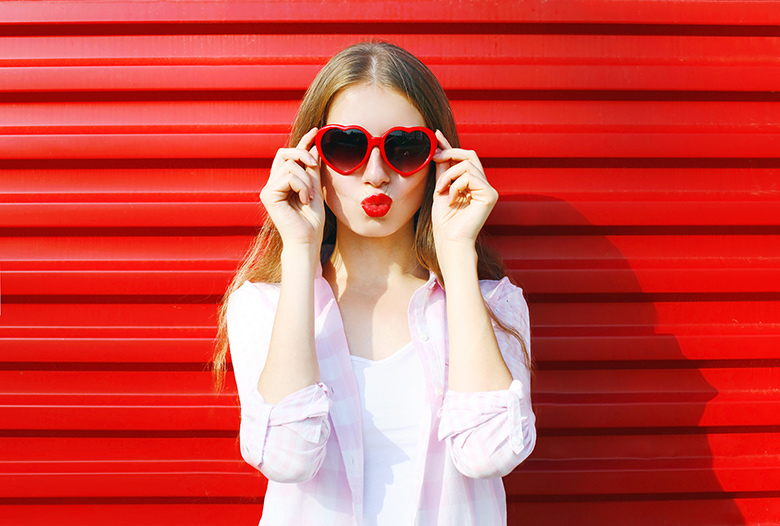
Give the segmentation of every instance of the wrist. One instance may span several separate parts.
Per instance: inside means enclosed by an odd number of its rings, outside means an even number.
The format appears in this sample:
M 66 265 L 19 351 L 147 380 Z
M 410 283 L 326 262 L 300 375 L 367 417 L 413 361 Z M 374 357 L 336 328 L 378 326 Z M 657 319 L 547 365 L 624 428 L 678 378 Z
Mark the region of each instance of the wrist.
M 319 263 L 320 249 L 319 245 L 309 244 L 298 244 L 294 245 L 285 245 L 282 249 L 280 259 L 283 275 L 288 271 L 292 271 L 297 275 L 304 275 L 309 274 L 313 275 L 316 268 Z
M 283 243 L 281 253 L 282 257 L 313 259 L 318 261 L 321 247 L 320 242 L 300 242 L 296 243 Z
M 475 246 L 473 242 L 450 242 L 450 243 L 436 244 L 437 258 L 443 275 L 456 273 L 461 274 L 475 273 L 476 271 L 478 258 Z

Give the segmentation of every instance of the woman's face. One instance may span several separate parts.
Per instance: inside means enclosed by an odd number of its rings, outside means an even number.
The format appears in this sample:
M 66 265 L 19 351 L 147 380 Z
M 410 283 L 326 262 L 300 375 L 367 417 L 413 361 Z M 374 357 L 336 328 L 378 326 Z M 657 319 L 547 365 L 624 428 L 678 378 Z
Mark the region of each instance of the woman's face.
M 401 176 L 385 163 L 378 147 L 371 151 L 368 161 L 356 171 L 348 175 L 343 175 L 329 169 L 325 164 L 321 163 L 321 173 L 325 201 L 338 220 L 339 228 L 346 227 L 357 234 L 368 237 L 383 237 L 397 232 L 403 227 L 412 228 L 412 219 L 423 201 L 428 171 L 428 166 L 410 176 Z M 360 83 L 337 94 L 332 103 L 327 119 L 327 124 L 359 125 L 376 137 L 380 137 L 389 129 L 398 126 L 426 126 L 422 115 L 404 96 L 393 90 Z M 384 198 L 370 198 L 382 193 L 393 199 L 388 210 L 383 206 L 371 206 L 372 200 L 381 202 Z

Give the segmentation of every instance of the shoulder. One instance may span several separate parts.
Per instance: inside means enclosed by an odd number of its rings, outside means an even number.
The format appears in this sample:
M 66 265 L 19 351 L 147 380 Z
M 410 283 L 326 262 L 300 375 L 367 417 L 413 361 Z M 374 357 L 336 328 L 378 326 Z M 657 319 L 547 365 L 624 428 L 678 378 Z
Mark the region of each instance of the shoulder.
M 230 355 L 236 380 L 243 402 L 252 385 L 256 385 L 258 377 L 263 368 L 270 343 L 275 310 L 278 303 L 278 292 L 274 294 L 274 286 L 266 283 L 259 284 L 246 281 L 229 295 L 225 316 Z
M 258 283 L 245 281 L 242 285 L 231 293 L 228 297 L 226 315 L 228 323 L 233 322 L 234 324 L 242 320 L 248 320 L 257 319 L 258 315 L 274 312 L 278 304 L 280 288 L 278 284 L 264 283 Z
M 261 302 L 268 302 L 277 303 L 278 301 L 280 288 L 279 284 L 246 281 L 228 296 L 228 305 L 238 306 Z
M 510 325 L 516 328 L 529 325 L 529 310 L 522 289 L 511 282 L 507 276 L 499 280 L 480 280 L 480 285 L 481 291 L 486 303 L 490 309 L 497 318 Z
M 508 277 L 504 277 L 500 280 L 480 280 L 479 283 L 483 297 L 489 305 L 494 306 L 510 301 L 521 301 L 525 302 L 522 289 L 511 282 Z
M 496 330 L 496 336 L 507 364 L 513 372 L 514 378 L 520 378 L 520 371 L 527 373 L 530 360 L 530 324 L 529 309 L 521 288 L 512 283 L 507 276 L 499 280 L 481 280 L 480 285 L 483 296 L 494 317 L 493 321 L 494 327 L 498 327 L 496 320 L 500 321 L 502 325 L 518 332 L 513 336 L 519 336 L 521 345 L 517 346 L 518 340 L 504 330 Z
M 279 286 L 265 283 L 254 283 L 246 281 L 228 296 L 226 314 L 227 334 L 234 365 L 245 366 L 253 360 L 252 356 L 257 355 L 256 348 L 268 348 L 260 343 L 270 338 L 271 331 L 279 296 L 278 292 Z

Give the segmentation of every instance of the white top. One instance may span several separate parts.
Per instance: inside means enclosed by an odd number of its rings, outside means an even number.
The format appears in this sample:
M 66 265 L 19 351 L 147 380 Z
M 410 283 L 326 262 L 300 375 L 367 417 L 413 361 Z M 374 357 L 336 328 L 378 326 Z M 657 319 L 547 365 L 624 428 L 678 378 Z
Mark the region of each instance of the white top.
M 380 362 L 354 356 L 350 356 L 357 383 L 362 414 L 364 462 L 364 513 L 366 526 L 395 526 L 414 523 L 414 516 L 400 516 L 408 512 L 413 498 L 418 439 L 425 405 L 425 381 L 421 362 L 415 352 L 414 346 L 411 342 Z
M 323 526 L 365 526 L 362 410 L 354 370 L 340 312 L 332 290 L 318 267 L 314 283 L 315 342 L 321 381 L 300 390 L 276 404 L 267 404 L 256 388 L 266 362 L 280 291 L 280 284 L 246 282 L 229 296 L 227 322 L 233 368 L 241 404 L 240 449 L 244 460 L 269 478 L 260 524 L 266 526 L 312 525 Z M 473 393 L 452 391 L 448 387 L 448 340 L 445 293 L 432 273 L 427 283 L 412 294 L 407 319 L 414 350 L 421 363 L 425 379 L 425 393 L 413 485 L 414 496 L 408 504 L 416 526 L 507 526 L 506 498 L 502 478 L 531 453 L 536 439 L 530 392 L 530 374 L 525 364 L 521 341 L 502 331 L 495 331 L 501 353 L 515 380 L 504 390 Z M 505 279 L 500 281 L 480 280 L 480 288 L 488 306 L 500 320 L 519 331 L 526 346 L 530 340 L 527 306 L 520 290 Z M 483 352 L 478 344 L 470 352 Z

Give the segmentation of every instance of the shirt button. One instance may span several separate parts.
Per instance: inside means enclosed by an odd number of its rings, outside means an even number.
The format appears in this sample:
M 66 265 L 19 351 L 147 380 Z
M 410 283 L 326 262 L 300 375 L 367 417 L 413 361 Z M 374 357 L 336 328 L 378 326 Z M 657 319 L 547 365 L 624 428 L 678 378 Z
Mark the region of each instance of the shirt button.
M 443 390 L 440 386 L 436 386 L 434 391 L 435 391 L 436 398 L 437 397 L 441 397 L 443 394 Z
M 428 335 L 425 333 L 421 333 L 420 336 L 420 341 L 425 342 L 429 341 L 428 340 Z

